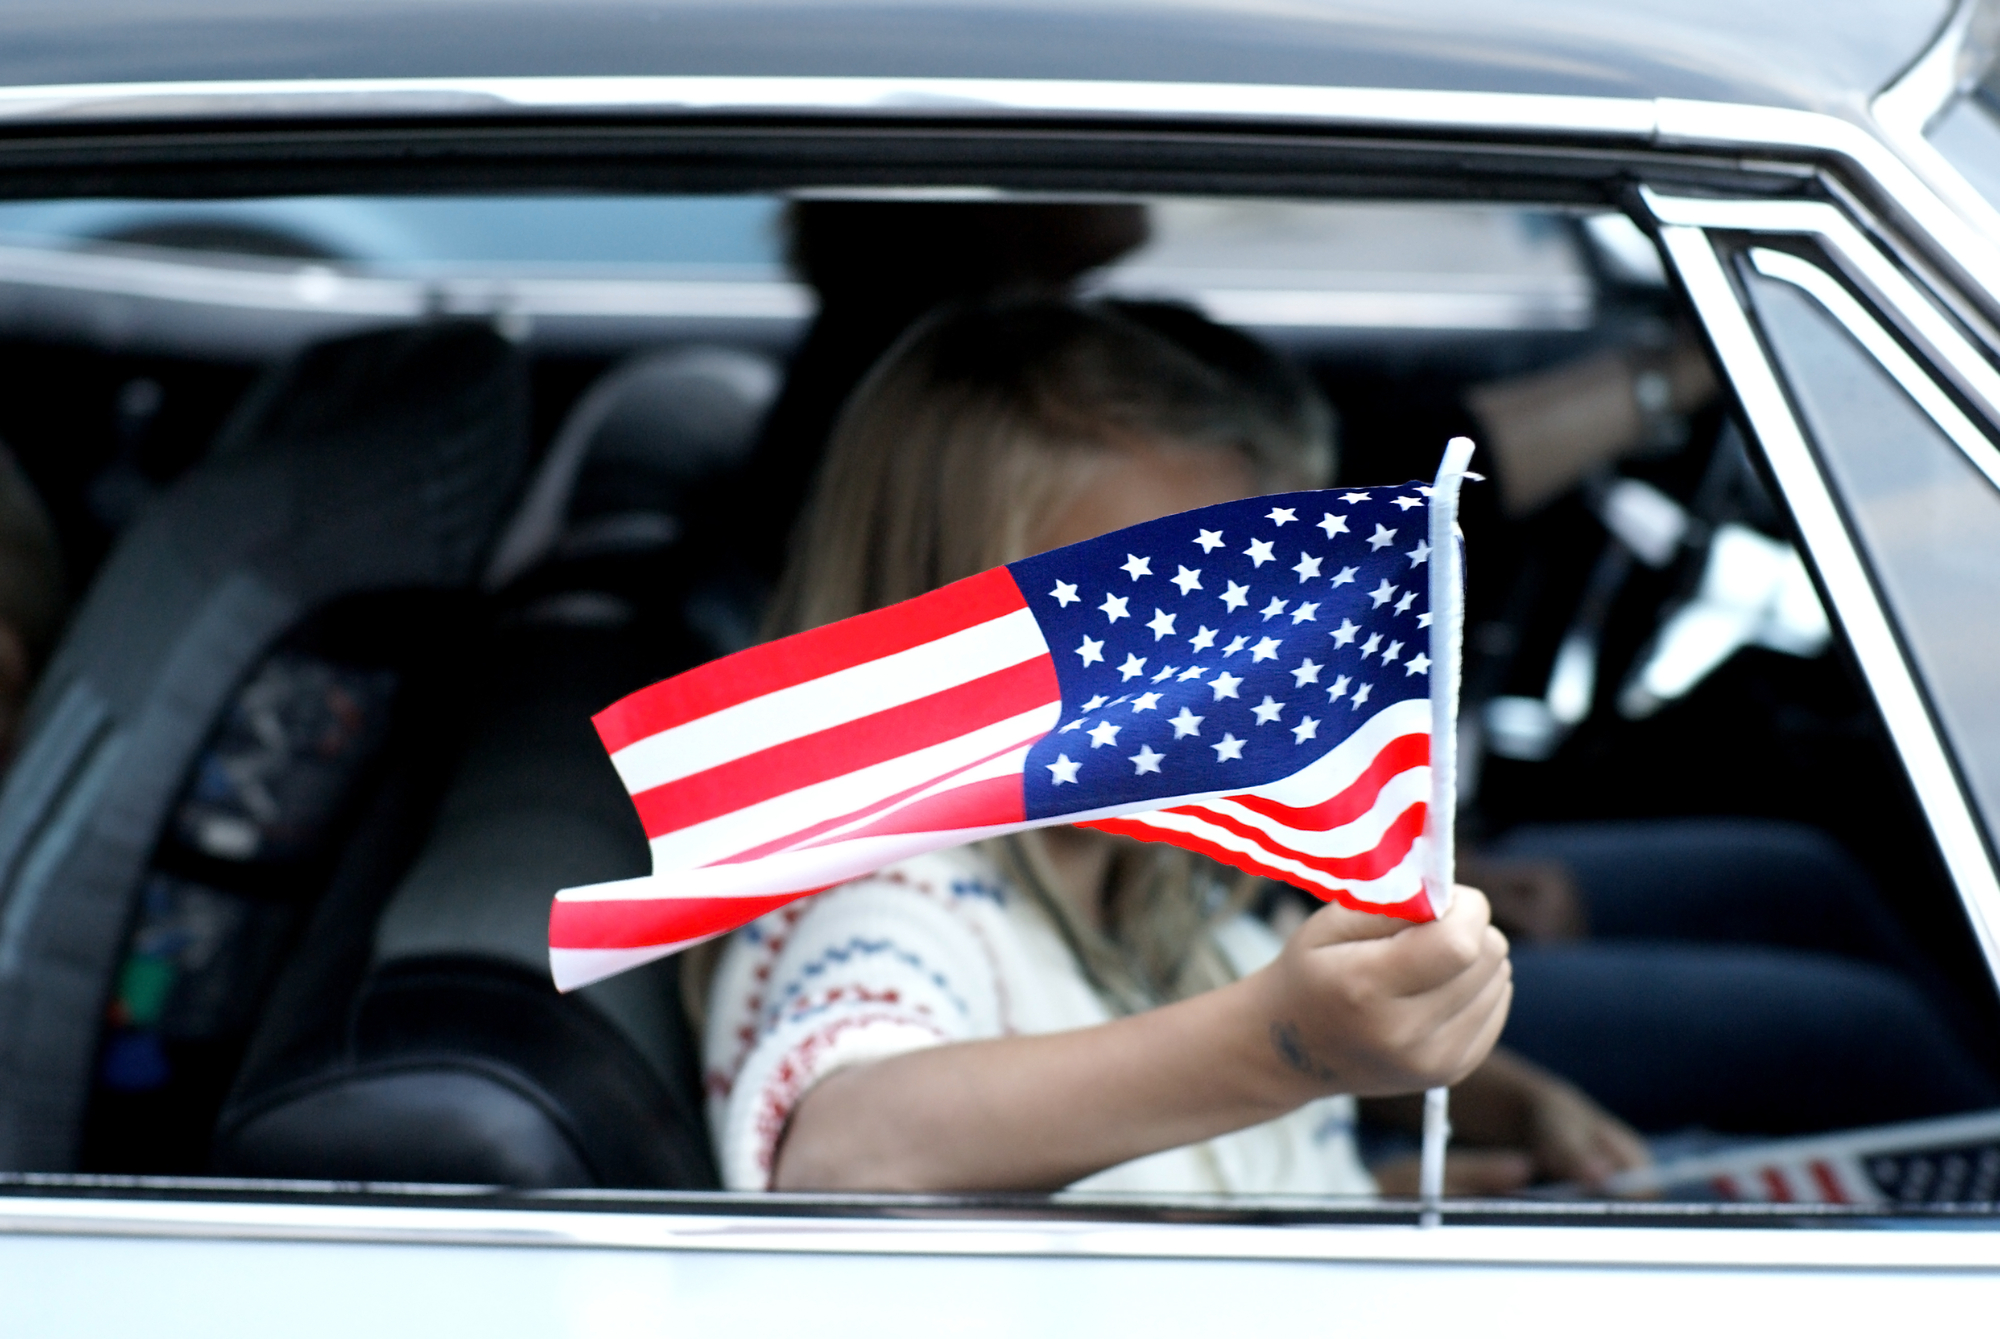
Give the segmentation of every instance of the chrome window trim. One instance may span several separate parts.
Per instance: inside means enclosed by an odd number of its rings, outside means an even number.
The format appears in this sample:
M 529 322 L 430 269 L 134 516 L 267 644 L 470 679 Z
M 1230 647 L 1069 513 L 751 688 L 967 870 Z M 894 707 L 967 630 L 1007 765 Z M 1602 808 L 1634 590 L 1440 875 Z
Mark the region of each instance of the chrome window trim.
M 1814 237 L 1829 251 L 1846 275 L 1896 319 L 1903 332 L 1944 370 L 1992 423 L 2000 426 L 2000 371 L 1953 323 L 1841 210 L 1830 204 L 1802 201 L 1745 201 L 1666 196 L 1643 186 L 1639 194 L 1659 223 L 1763 233 L 1792 233 Z M 1988 466 L 1976 456 L 1973 462 L 1984 471 Z
M 129 119 L 237 119 L 253 117 L 457 116 L 530 112 L 602 112 L 813 115 L 861 113 L 903 117 L 1006 113 L 1065 116 L 1188 117 L 1467 130 L 1496 129 L 1646 140 L 1656 127 L 1652 102 L 1630 98 L 1401 89 L 1148 81 L 750 76 L 529 76 L 521 77 L 217 81 L 0 87 L 0 123 L 41 125 Z
M 1686 1227 L 1322 1225 L 1226 1224 L 834 1217 L 369 1205 L 50 1198 L 0 1200 L 0 1237 L 33 1235 L 267 1241 L 323 1241 L 695 1252 L 1371 1263 L 1569 1267 L 1640 1266 L 1694 1268 L 1926 1272 L 2000 1271 L 2000 1233 L 1956 1230 L 1883 1231 L 1874 1226 L 1756 1227 L 1732 1221 L 1728 1231 L 1689 1231 Z
M 1749 253 L 1750 262 L 1763 275 L 1799 287 L 1816 301 L 1875 359 L 1989 481 L 2000 489 L 2000 451 L 1886 330 L 1840 283 L 1820 267 L 1789 253 L 1754 246 Z
M 1532 134 L 1645 146 L 1838 157 L 1867 176 L 1947 262 L 1962 270 L 2000 307 L 2000 218 L 1950 171 L 1936 189 L 1879 136 L 1859 124 L 1826 113 L 1712 101 L 1376 88 L 1141 81 L 722 76 L 533 77 L 213 81 L 0 87 L 0 127 L 87 126 L 105 121 L 469 117 L 532 114 L 764 115 L 791 116 L 862 115 L 889 118 L 1013 115 L 1129 119 L 1171 118 L 1431 132 Z
M 1700 226 L 1671 222 L 1660 229 L 1662 243 L 1706 329 L 1782 492 L 1908 774 L 1994 979 L 2000 983 L 2000 885 L 1981 830 L 1909 664 L 1828 483 L 1791 410 L 1790 403 L 1706 232 Z

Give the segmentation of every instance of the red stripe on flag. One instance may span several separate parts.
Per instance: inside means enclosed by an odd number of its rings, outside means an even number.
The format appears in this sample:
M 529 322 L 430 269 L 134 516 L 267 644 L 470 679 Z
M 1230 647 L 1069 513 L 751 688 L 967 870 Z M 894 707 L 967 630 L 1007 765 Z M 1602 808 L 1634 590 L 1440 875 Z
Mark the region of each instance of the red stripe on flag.
M 948 740 L 1059 699 L 1060 689 L 1052 660 L 1042 655 L 934 694 L 770 747 L 633 795 L 633 802 L 649 839 Z
M 1022 776 L 1016 774 L 983 779 L 943 791 L 894 811 L 862 827 L 813 845 L 828 845 L 860 838 L 929 831 L 945 832 L 1025 822 L 1025 798 Z
M 1076 825 L 1144 840 L 1169 844 L 1198 853 L 1251 874 L 1288 883 L 1324 900 L 1329 900 L 1354 910 L 1384 915 L 1420 923 L 1435 920 L 1436 914 L 1427 894 L 1421 890 L 1410 898 L 1398 903 L 1378 903 L 1365 901 L 1321 886 L 1300 883 L 1296 874 L 1261 862 L 1253 856 L 1187 833 L 1168 834 L 1159 829 L 1129 819 L 1109 818 Z
M 1367 883 L 1383 876 L 1400 864 L 1424 829 L 1427 805 L 1421 801 L 1410 806 L 1386 829 L 1374 848 L 1348 857 L 1318 857 L 1286 847 L 1271 835 L 1227 815 L 1198 805 L 1176 807 L 1165 812 L 1191 815 L 1252 841 L 1270 853 L 1284 857 L 1336 879 Z
M 724 708 L 909 649 L 1028 607 L 1008 569 L 996 568 L 907 601 L 732 654 L 633 693 L 592 718 L 607 752 L 614 753 L 637 741 Z
M 1850 1203 L 1850 1199 L 1831 1165 L 1824 1160 L 1814 1160 L 1809 1166 L 1809 1171 L 1815 1182 L 1829 1203 L 1840 1204 Z
M 549 933 L 551 949 L 631 949 L 679 944 L 732 930 L 816 890 L 767 896 L 723 897 L 667 897 L 632 899 L 557 900 L 552 904 Z
M 1771 1200 L 1780 1203 L 1792 1202 L 1794 1198 L 1791 1188 L 1781 1168 L 1766 1168 L 1760 1172 L 1760 1179 Z
M 1354 821 L 1372 808 L 1381 789 L 1395 776 L 1431 761 L 1429 734 L 1415 733 L 1395 738 L 1384 745 L 1369 766 L 1357 779 L 1331 799 L 1310 807 L 1293 808 L 1254 794 L 1228 796 L 1232 801 L 1299 831 L 1327 831 Z

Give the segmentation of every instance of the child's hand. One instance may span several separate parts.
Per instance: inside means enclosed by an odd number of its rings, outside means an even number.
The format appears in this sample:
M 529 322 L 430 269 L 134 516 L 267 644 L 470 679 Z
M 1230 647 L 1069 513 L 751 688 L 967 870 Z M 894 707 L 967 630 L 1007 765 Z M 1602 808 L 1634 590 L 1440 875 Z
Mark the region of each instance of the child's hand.
M 1459 1081 L 1477 1067 L 1492 1048 L 1505 1022 L 1512 990 L 1506 938 L 1491 926 L 1487 901 L 1479 891 L 1461 886 L 1446 917 L 1420 926 L 1329 905 L 1312 916 L 1294 934 L 1277 960 L 1253 978 L 1264 992 L 1274 1078 L 1299 1100 L 1340 1091 L 1365 1096 L 1408 1092 Z

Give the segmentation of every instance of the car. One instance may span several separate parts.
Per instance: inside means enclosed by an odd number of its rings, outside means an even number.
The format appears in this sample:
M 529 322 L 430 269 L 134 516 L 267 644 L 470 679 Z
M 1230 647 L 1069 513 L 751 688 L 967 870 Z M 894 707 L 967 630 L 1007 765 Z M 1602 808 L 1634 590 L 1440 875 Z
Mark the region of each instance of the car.
M 1618 1199 L 1557 1186 L 1499 1199 L 812 1195 L 719 1190 L 697 1057 L 672 961 L 559 997 L 540 954 L 553 890 L 643 871 L 646 845 L 587 718 L 625 691 L 751 643 L 826 427 L 847 388 L 924 306 L 997 283 L 972 261 L 1039 227 L 1070 249 L 1044 281 L 1099 300 L 1188 305 L 1286 351 L 1339 410 L 1345 481 L 1427 477 L 1449 435 L 1479 438 L 1492 484 L 1469 494 L 1464 837 L 1542 822 L 1710 813 L 1789 822 L 1835 838 L 1878 880 L 1981 1067 L 2000 1071 L 2000 723 L 1990 686 L 2000 645 L 2000 6 L 1985 0 L 1860 0 L 1819 13 L 1682 0 L 1324 3 L 756 0 L 141 6 L 72 0 L 0 13 L 0 435 L 19 463 L 0 482 L 47 513 L 0 660 L 37 669 L 0 797 L 0 1276 L 14 1333 L 381 1333 L 1213 1330 L 1228 1326 L 1872 1329 L 1981 1307 L 2000 1285 L 2000 1132 L 1985 1113 L 1854 1136 L 1816 1127 L 1748 1147 L 1696 1128 L 1657 1145 L 1670 1177 Z

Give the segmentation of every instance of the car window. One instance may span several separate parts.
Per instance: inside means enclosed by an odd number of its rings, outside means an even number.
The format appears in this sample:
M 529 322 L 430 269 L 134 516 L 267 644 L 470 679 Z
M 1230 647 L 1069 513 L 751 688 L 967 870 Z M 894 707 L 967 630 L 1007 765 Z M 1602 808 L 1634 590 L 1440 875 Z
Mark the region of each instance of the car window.
M 1958 1200 L 1989 1184 L 1791 1152 L 1742 1168 L 1768 1142 L 2000 1108 L 1992 989 L 1796 540 L 1652 243 L 1626 215 L 1597 205 L 1197 197 L 959 198 L 816 190 L 792 196 L 364 196 L 215 201 L 32 201 L 0 208 L 0 536 L 24 555 L 22 592 L 0 586 L 0 688 L 14 683 L 15 751 L 0 802 L 0 1030 L 8 1027 L 0 1167 L 96 1173 L 707 1191 L 723 1187 L 728 1121 L 782 1128 L 782 1116 L 729 1114 L 764 999 L 740 997 L 741 1038 L 704 1035 L 720 989 L 690 955 L 558 997 L 548 982 L 548 899 L 559 888 L 644 874 L 648 844 L 589 718 L 622 695 L 760 641 L 834 422 L 868 369 L 938 303 L 1033 291 L 1100 305 L 1235 377 L 1246 364 L 1330 410 L 1343 487 L 1428 478 L 1454 434 L 1481 445 L 1463 517 L 1469 560 L 1460 844 L 1515 952 L 1510 1091 L 1536 1091 L 1554 1125 L 1534 1130 L 1466 1096 L 1459 1128 L 1492 1194 Z M 2000 721 L 1979 688 L 1994 660 L 1992 485 L 1808 297 L 1752 275 L 1761 318 L 1955 738 L 1989 817 L 2000 787 Z M 1326 1201 L 1408 1188 L 1417 1126 L 1407 1102 L 1315 1105 L 1275 1147 L 1217 1144 L 1165 1196 L 1289 1193 L 1270 1168 L 1333 1147 L 1363 1172 L 1308 1181 Z M 1316 907 L 1291 889 L 1248 889 L 1228 970 L 1254 970 Z M 1681 1177 L 1663 1183 L 1632 1159 L 1612 1186 L 1547 1131 L 1603 1115 Z M 982 933 L 1007 933 L 1005 875 L 952 881 Z
M 1753 269 L 1745 278 L 1764 330 L 1886 592 L 1903 615 L 1902 632 L 1948 733 L 1958 746 L 1960 767 L 1989 827 L 2000 817 L 2000 717 L 1989 686 L 2000 660 L 2000 456 L 1982 431 L 1892 342 L 1873 317 L 1823 273 L 1781 256 L 1766 261 L 1777 275 L 1798 275 L 1839 308 L 1851 328 L 1805 289 Z M 1907 382 L 1901 381 L 1857 339 L 1857 331 L 1888 353 Z M 1940 417 L 1957 431 L 1948 436 Z

